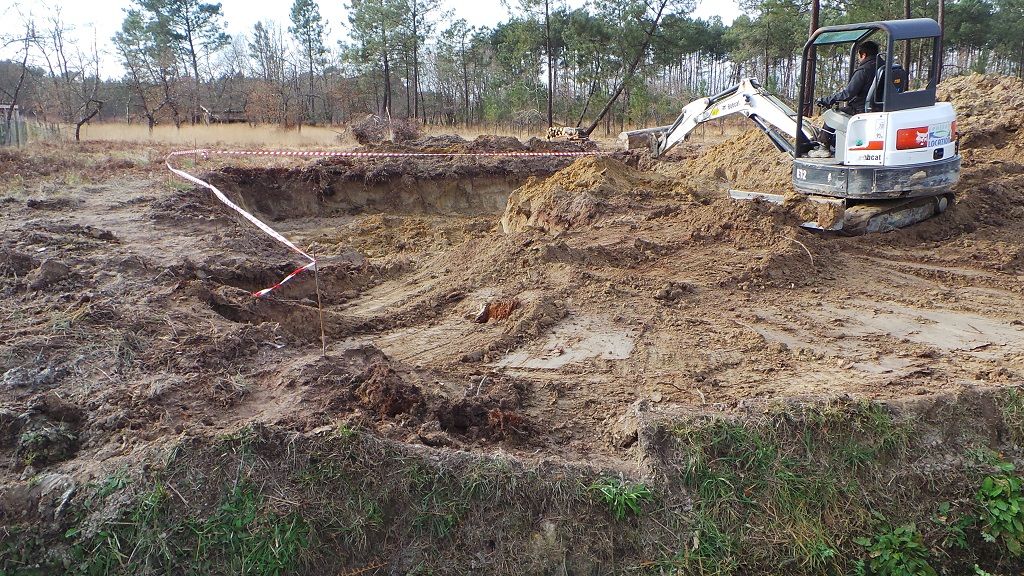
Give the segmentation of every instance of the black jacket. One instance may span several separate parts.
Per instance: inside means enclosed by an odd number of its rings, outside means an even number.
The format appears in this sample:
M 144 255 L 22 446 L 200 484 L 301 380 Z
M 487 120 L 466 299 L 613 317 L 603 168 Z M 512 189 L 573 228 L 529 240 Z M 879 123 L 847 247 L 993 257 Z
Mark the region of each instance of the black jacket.
M 868 92 L 876 74 L 877 66 L 876 57 L 870 57 L 856 68 L 846 87 L 829 98 L 830 103 L 841 101 L 846 101 L 849 108 L 856 113 L 864 112 Z

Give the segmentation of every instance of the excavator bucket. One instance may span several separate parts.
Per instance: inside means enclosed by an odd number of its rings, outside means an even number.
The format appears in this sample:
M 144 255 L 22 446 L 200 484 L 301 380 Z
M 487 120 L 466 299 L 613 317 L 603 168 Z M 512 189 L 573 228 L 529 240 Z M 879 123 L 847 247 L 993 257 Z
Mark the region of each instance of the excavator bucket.
M 786 197 L 781 194 L 745 191 L 730 189 L 729 194 L 731 199 L 742 201 L 760 201 L 780 205 L 784 204 Z M 800 224 L 803 228 L 831 231 L 839 231 L 844 229 L 844 218 L 837 218 L 835 223 L 820 223 L 816 221 L 807 221 Z M 806 197 L 813 202 L 832 205 L 841 213 L 845 213 L 846 207 L 846 201 L 839 198 L 832 198 L 821 196 Z

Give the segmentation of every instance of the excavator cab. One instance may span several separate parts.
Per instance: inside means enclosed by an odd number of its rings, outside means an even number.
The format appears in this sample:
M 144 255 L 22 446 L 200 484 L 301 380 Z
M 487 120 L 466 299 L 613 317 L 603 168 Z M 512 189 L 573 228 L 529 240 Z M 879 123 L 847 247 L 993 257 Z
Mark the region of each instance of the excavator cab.
M 828 110 L 823 116 L 826 123 L 836 128 L 835 155 L 829 158 L 811 158 L 808 153 L 818 144 L 801 129 L 807 120 L 803 115 L 809 106 L 798 106 L 794 167 L 794 186 L 799 192 L 851 199 L 878 199 L 936 195 L 948 191 L 958 179 L 960 162 L 955 135 L 955 112 L 950 104 L 936 101 L 937 67 L 941 51 L 941 30 L 934 20 L 926 18 L 821 27 L 813 33 L 803 49 L 804 63 L 800 94 L 809 95 L 814 93 L 816 60 L 819 49 L 839 45 L 850 45 L 850 74 L 856 68 L 858 44 L 868 39 L 874 40 L 887 49 L 879 53 L 876 74 L 868 92 L 864 112 L 841 119 Z M 916 81 L 912 83 L 907 69 L 894 59 L 894 53 L 903 42 L 915 42 L 923 51 L 927 46 L 926 65 L 916 64 Z

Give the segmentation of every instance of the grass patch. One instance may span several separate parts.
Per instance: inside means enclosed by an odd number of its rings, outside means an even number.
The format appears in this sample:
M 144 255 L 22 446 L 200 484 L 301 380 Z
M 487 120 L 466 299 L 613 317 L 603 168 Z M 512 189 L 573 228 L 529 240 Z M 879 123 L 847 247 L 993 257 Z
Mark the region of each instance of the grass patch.
M 1010 438 L 1014 444 L 1020 444 L 1024 439 L 1024 392 L 1019 388 L 1008 388 L 1003 393 L 1000 399 L 999 405 L 1001 412 L 1003 422 Z
M 265 499 L 255 486 L 249 483 L 243 483 L 231 489 L 213 515 L 199 520 L 192 520 L 187 525 L 196 537 L 195 553 L 189 566 L 201 573 L 224 571 L 231 573 L 273 576 L 292 572 L 296 567 L 299 556 L 308 544 L 309 527 L 300 514 L 293 512 L 282 514 L 267 510 Z
M 740 420 L 705 415 L 652 432 L 651 474 L 632 479 L 577 465 L 542 463 L 531 467 L 511 458 L 432 450 L 398 443 L 349 427 L 328 427 L 310 435 L 252 425 L 224 436 L 183 439 L 169 459 L 137 478 L 121 470 L 95 483 L 77 501 L 62 544 L 74 553 L 62 558 L 40 549 L 30 554 L 10 546 L 0 570 L 39 564 L 58 572 L 85 574 L 237 574 L 344 573 L 380 565 L 398 574 L 463 573 L 511 574 L 576 573 L 723 575 L 752 574 L 922 576 L 933 574 L 1015 573 L 1024 565 L 1013 553 L 1011 538 L 1019 542 L 1021 479 L 983 444 L 958 444 L 935 456 L 924 448 L 938 436 L 932 425 L 875 404 L 847 402 L 815 406 L 775 407 Z M 970 421 L 943 413 L 938 418 L 964 428 L 941 431 L 966 442 L 979 438 Z M 931 474 L 931 463 L 956 462 Z
M 744 551 L 743 557 L 714 567 L 712 573 L 743 573 L 743 566 L 782 566 L 787 573 L 816 574 L 845 574 L 856 554 L 848 545 L 843 549 L 844 536 L 866 527 L 870 511 L 887 503 L 883 500 L 863 502 L 863 487 L 888 464 L 906 458 L 913 424 L 898 421 L 881 405 L 866 403 L 802 408 L 796 412 L 778 408 L 755 420 L 734 421 L 722 418 L 704 418 L 672 430 L 678 452 L 671 459 L 682 463 L 677 480 L 679 488 L 693 495 L 698 518 L 691 530 L 695 537 L 710 526 L 729 527 L 728 539 L 717 535 L 713 542 L 730 541 Z M 701 549 L 693 546 L 683 557 L 688 559 L 684 567 L 703 569 L 714 557 L 694 553 Z

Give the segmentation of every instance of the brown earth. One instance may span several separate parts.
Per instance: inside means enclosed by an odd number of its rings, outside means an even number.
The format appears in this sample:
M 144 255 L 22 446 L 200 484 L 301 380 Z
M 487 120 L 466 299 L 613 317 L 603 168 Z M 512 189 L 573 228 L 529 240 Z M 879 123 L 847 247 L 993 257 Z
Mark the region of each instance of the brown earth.
M 5 181 L 0 197 L 0 394 L 0 485 L 12 485 L 43 470 L 89 478 L 104 460 L 162 446 L 184 433 L 220 434 L 256 422 L 305 432 L 343 421 L 405 443 L 475 450 L 501 449 L 520 457 L 591 463 L 632 474 L 642 457 L 636 445 L 638 423 L 705 410 L 729 411 L 766 400 L 834 397 L 888 399 L 945 394 L 982 386 L 1020 384 L 1024 378 L 1024 164 L 1020 163 L 1020 107 L 990 114 L 965 102 L 1019 94 L 1006 80 L 971 77 L 947 82 L 947 94 L 961 108 L 964 166 L 957 202 L 945 215 L 911 228 L 878 236 L 846 238 L 803 231 L 791 208 L 729 201 L 723 187 L 786 190 L 789 176 L 786 160 L 758 133 L 684 152 L 676 161 L 653 162 L 642 157 L 343 160 L 298 164 L 284 160 L 202 164 L 212 182 L 302 247 L 312 246 L 322 263 L 319 278 L 307 273 L 265 300 L 250 296 L 293 270 L 301 261 L 200 190 L 168 177 L 159 151 L 110 144 L 0 152 Z M 538 149 L 541 145 L 482 138 L 470 142 L 434 138 L 402 149 L 441 151 Z M 321 316 L 327 355 L 321 354 Z

